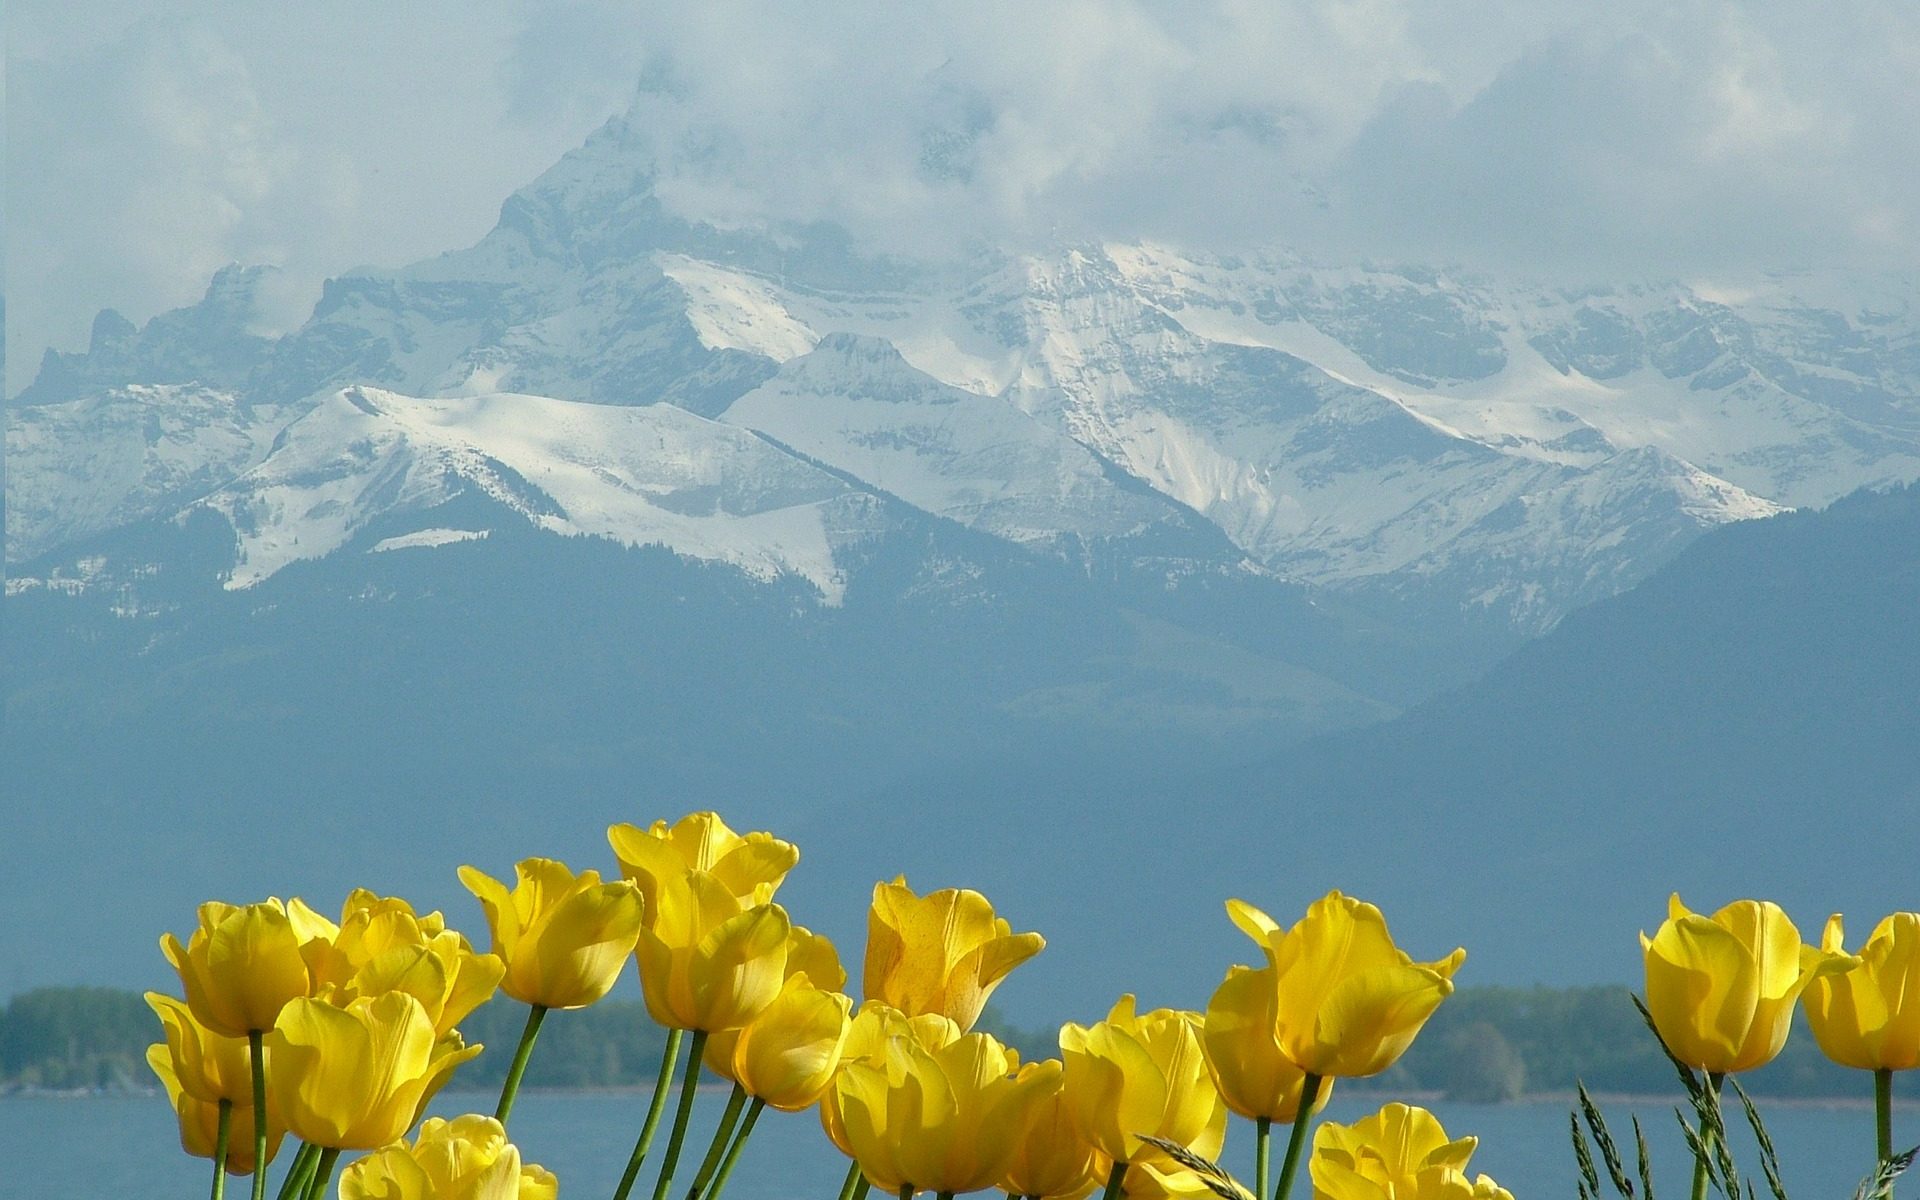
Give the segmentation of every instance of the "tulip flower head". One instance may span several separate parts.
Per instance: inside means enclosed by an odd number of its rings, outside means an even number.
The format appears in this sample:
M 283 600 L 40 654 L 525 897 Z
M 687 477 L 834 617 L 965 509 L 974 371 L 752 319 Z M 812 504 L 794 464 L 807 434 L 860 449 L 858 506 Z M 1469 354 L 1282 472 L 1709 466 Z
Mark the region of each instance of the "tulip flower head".
M 1019 1078 L 1038 1080 L 1026 1094 L 1013 1133 L 1013 1152 L 997 1186 L 1012 1196 L 1029 1196 L 1047 1200 L 1080 1200 L 1105 1182 L 1111 1167 L 1107 1158 L 1077 1135 L 1064 1102 L 1064 1073 L 1060 1060 L 1050 1060 L 1022 1065 Z
M 771 1004 L 743 1026 L 710 1033 L 703 1060 L 716 1074 L 740 1084 L 749 1094 L 782 1111 L 797 1111 L 818 1102 L 838 1068 L 851 1023 L 851 1000 L 839 992 L 846 976 L 831 941 L 802 927 L 790 927 L 782 988 Z
M 165 1090 L 177 1116 L 182 1148 L 193 1157 L 213 1159 L 217 1152 L 219 1103 L 190 1094 L 176 1070 L 176 1051 L 167 1043 L 156 1043 L 148 1048 L 147 1063 Z M 249 1104 L 233 1103 L 230 1116 L 229 1136 L 225 1169 L 231 1175 L 251 1175 L 254 1169 L 255 1139 L 255 1115 Z M 285 1131 L 270 1107 L 267 1119 L 267 1162 L 271 1162 L 277 1153 Z M 242 1040 L 239 1044 L 244 1055 L 246 1043 Z
M 1824 1054 L 1839 1064 L 1863 1070 L 1909 1070 L 1920 1067 L 1920 913 L 1896 912 L 1880 921 L 1856 956 L 1845 954 L 1843 918 L 1835 913 L 1823 931 L 1822 950 L 1842 965 L 1815 978 L 1806 992 L 1805 1006 L 1810 1027 Z
M 1038 1076 L 1017 1076 L 1018 1056 L 985 1033 L 970 1033 L 938 1050 L 929 1050 L 911 1037 L 895 1036 L 888 1043 L 884 1067 L 856 1061 L 835 1076 L 834 1087 L 855 1160 L 872 1185 L 890 1193 L 907 1187 L 962 1194 L 994 1186 L 1015 1150 L 1015 1138 L 1027 1094 L 1045 1084 Z
M 390 1145 L 349 1165 L 339 1184 L 339 1200 L 556 1200 L 559 1184 L 551 1173 L 536 1165 L 522 1163 L 518 1149 L 507 1141 L 504 1127 L 490 1116 L 468 1115 L 448 1120 L 433 1118 L 424 1121 L 412 1146 L 402 1142 Z
M 629 823 L 609 827 L 608 839 L 625 877 L 637 883 L 646 902 L 647 922 L 652 925 L 661 909 L 663 889 L 669 881 L 693 871 L 707 873 L 746 907 L 768 903 L 799 858 L 798 848 L 763 831 L 737 835 L 714 811 L 691 813 L 671 826 L 658 820 L 646 831 Z
M 1210 1000 L 1202 1022 L 1201 1040 L 1214 1081 L 1228 1108 L 1244 1117 L 1291 1125 L 1298 1117 L 1306 1074 L 1287 1057 L 1280 1044 L 1278 1025 L 1278 971 L 1270 964 L 1260 969 L 1235 965 Z M 1332 1092 L 1330 1079 L 1317 1093 L 1313 1111 L 1323 1109 Z
M 198 1021 L 209 1030 L 233 1038 L 271 1029 L 282 1007 L 291 1000 L 308 995 L 311 982 L 300 939 L 289 917 L 287 906 L 277 899 L 241 906 L 209 901 L 198 909 L 198 927 L 184 945 L 171 932 L 162 937 L 161 949 L 180 976 L 187 1004 Z
M 1472 1136 L 1450 1141 L 1439 1121 L 1428 1110 L 1392 1102 L 1373 1115 L 1351 1125 L 1325 1123 L 1316 1131 L 1309 1166 L 1316 1200 L 1512 1200 L 1511 1195 L 1485 1174 L 1469 1180 L 1464 1170 L 1478 1143 Z
M 838 1071 L 851 1022 L 851 1000 L 844 994 L 815 987 L 804 973 L 791 975 L 773 1001 L 743 1027 L 710 1036 L 704 1061 L 715 1073 L 739 1084 L 748 1094 L 781 1111 L 796 1112 L 816 1104 Z
M 1201 1153 L 1217 1153 L 1218 1145 L 1203 1149 L 1209 1129 L 1224 1128 L 1225 1108 L 1210 1076 L 1199 1038 L 1200 1019 L 1196 1013 L 1163 1009 L 1136 1015 L 1134 998 L 1127 994 L 1117 1002 L 1106 1020 L 1089 1027 L 1065 1024 L 1058 1035 L 1064 1063 L 1064 1102 L 1079 1136 L 1113 1161 L 1131 1163 L 1147 1148 L 1140 1135 L 1150 1135 L 1194 1148 Z
M 911 1016 L 939 1012 L 970 1029 L 995 988 L 1012 970 L 1044 949 L 1045 941 L 1037 932 L 1015 934 L 982 894 L 969 890 L 945 889 L 917 897 L 902 878 L 875 886 L 869 917 L 863 984 L 866 999 L 884 1002 Z
M 1670 899 L 1669 915 L 1652 938 L 1641 935 L 1646 974 L 1646 1003 L 1659 1036 L 1677 1060 L 1715 1075 L 1746 1070 L 1765 1064 L 1777 1055 L 1786 1040 L 1796 1000 L 1819 973 L 1844 968 L 1844 962 L 1802 943 L 1796 927 L 1776 904 L 1751 900 L 1735 901 L 1709 916 L 1692 913 L 1675 893 Z
M 459 879 L 480 900 L 492 932 L 492 951 L 506 964 L 499 988 L 517 1000 L 550 1009 L 576 1009 L 595 1003 L 610 991 L 635 944 L 643 917 L 639 891 L 629 881 L 603 882 L 592 869 L 575 875 L 564 863 L 535 857 L 516 864 L 517 885 L 512 889 L 471 866 L 460 867 Z
M 418 998 L 434 1018 L 437 1032 L 446 1033 L 492 996 L 505 974 L 505 964 L 497 955 L 477 953 L 464 935 L 447 928 L 440 912 L 418 915 L 407 901 L 357 888 L 347 899 L 337 926 L 294 900 L 288 907 L 297 929 L 311 930 L 303 948 L 314 979 L 314 995 L 341 1006 L 352 999 L 399 989 Z
M 930 1052 L 942 1050 L 962 1037 L 962 1030 L 951 1020 L 939 1014 L 928 1014 L 911 1018 L 888 1005 L 869 1000 L 859 1008 L 850 1021 L 847 1038 L 842 1048 L 840 1073 L 856 1063 L 878 1068 L 885 1068 L 891 1044 L 896 1038 L 907 1038 Z M 841 1115 L 837 1090 L 830 1085 L 819 1099 L 822 1126 L 830 1141 L 848 1157 L 855 1157 Z
M 191 1097 L 209 1105 L 225 1100 L 244 1108 L 253 1104 L 248 1040 L 243 1037 L 231 1037 L 213 1032 L 196 1020 L 186 1003 L 157 992 L 147 992 L 145 998 L 161 1022 L 166 1042 L 154 1048 L 165 1051 L 169 1065 L 167 1076 Z
M 1462 948 L 1435 962 L 1417 963 L 1395 946 L 1379 908 L 1332 891 L 1310 906 L 1303 920 L 1284 930 L 1261 911 L 1239 900 L 1228 901 L 1228 913 L 1238 927 L 1262 945 L 1274 973 L 1276 1034 L 1282 1054 L 1300 1070 L 1323 1077 L 1360 1077 L 1374 1075 L 1392 1065 L 1405 1051 L 1434 1010 L 1453 991 L 1452 977 L 1466 957 Z
M 658 909 L 638 933 L 636 956 L 648 1013 L 659 1023 L 670 1028 L 713 1032 L 743 1026 L 771 1003 L 784 985 L 791 924 L 783 907 L 770 903 L 747 905 L 711 874 L 696 870 L 667 881 L 658 893 Z
M 342 1008 L 306 998 L 288 1004 L 266 1042 L 272 1068 L 268 1074 L 270 1098 L 290 1131 L 312 1145 L 338 1149 L 375 1149 L 401 1138 L 419 1118 L 429 1100 L 446 1083 L 458 1065 L 480 1054 L 482 1046 L 465 1047 L 458 1034 L 439 1036 L 427 1011 L 413 996 L 394 991 L 378 997 L 355 999 Z

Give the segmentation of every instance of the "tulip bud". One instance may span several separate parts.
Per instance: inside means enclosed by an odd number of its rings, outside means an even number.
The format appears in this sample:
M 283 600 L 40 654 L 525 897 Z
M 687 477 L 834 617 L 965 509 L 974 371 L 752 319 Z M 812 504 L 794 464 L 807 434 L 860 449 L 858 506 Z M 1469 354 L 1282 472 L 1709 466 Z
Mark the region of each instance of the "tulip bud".
M 588 869 L 576 876 L 562 862 L 532 857 L 516 865 L 517 884 L 510 893 L 503 884 L 470 866 L 460 868 L 459 879 L 483 904 L 492 934 L 492 951 L 506 964 L 499 988 L 520 1001 L 550 1009 L 575 1009 L 595 1003 L 610 991 L 633 948 L 641 925 L 642 907 L 638 890 L 628 881 L 602 883 L 597 872 Z

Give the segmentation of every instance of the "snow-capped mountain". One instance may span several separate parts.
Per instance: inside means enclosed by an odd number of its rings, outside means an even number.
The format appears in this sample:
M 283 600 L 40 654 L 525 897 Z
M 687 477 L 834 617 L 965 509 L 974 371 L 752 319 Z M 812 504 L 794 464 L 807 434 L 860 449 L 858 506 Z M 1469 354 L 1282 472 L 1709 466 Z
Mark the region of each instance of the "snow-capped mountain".
M 475 246 L 405 268 L 332 280 L 307 323 L 277 340 L 252 330 L 249 270 L 223 271 L 203 303 L 136 328 L 106 313 L 86 354 L 53 355 L 9 411 L 8 563 L 20 563 L 132 521 L 202 506 L 236 525 L 235 584 L 260 579 L 271 564 L 337 547 L 352 520 L 463 486 L 508 496 L 510 469 L 567 516 L 541 515 L 556 531 L 583 532 L 808 580 L 832 600 L 831 493 L 872 491 L 1024 546 L 1147 545 L 1141 556 L 1178 569 L 1254 569 L 1343 596 L 1538 633 L 1576 606 L 1633 585 L 1703 529 L 1920 475 L 1920 286 L 1909 280 L 1774 278 L 1743 290 L 1649 283 L 1572 293 L 1430 269 L 1319 265 L 1292 254 L 1228 257 L 1143 245 L 1072 246 L 935 267 L 863 259 L 834 230 L 723 231 L 670 214 L 622 117 L 505 203 L 498 227 Z M 661 496 L 724 484 L 742 496 L 787 496 L 802 478 L 801 503 L 720 513 L 729 532 L 711 538 Z M 345 499 L 303 482 L 331 471 L 398 482 Z M 579 478 L 585 492 L 547 495 L 540 480 Z
M 603 537 L 630 545 L 658 545 L 698 560 L 726 563 L 760 579 L 792 574 L 812 583 L 829 603 L 840 597 L 833 545 L 872 528 L 876 512 L 868 496 L 746 433 L 670 406 L 614 407 L 512 395 L 417 399 L 369 388 L 348 388 L 330 396 L 284 429 L 266 459 L 190 507 L 222 515 L 235 531 L 238 553 L 226 585 L 247 588 L 291 562 L 333 554 L 381 518 L 428 513 L 472 490 L 513 516 L 553 533 Z M 426 523 L 420 530 L 386 536 L 369 548 L 376 552 L 487 536 L 489 528 L 445 529 Z

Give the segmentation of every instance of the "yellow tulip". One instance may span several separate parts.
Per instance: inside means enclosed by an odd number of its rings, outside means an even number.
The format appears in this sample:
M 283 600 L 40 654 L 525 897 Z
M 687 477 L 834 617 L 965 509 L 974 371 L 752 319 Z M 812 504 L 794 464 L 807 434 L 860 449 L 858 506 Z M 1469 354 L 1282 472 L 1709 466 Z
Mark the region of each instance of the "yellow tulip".
M 625 877 L 637 883 L 645 898 L 648 924 L 653 924 L 661 903 L 661 892 L 668 881 L 695 870 L 710 874 L 745 906 L 768 903 L 799 857 L 798 848 L 763 831 L 737 835 L 717 814 L 709 811 L 689 814 L 670 827 L 662 820 L 645 830 L 629 823 L 609 827 L 608 839 Z
M 178 1119 L 182 1147 L 190 1156 L 211 1159 L 216 1155 L 219 1113 L 219 1102 L 198 1098 L 187 1091 L 176 1071 L 174 1054 L 168 1045 L 157 1043 L 148 1048 L 147 1063 L 164 1087 Z M 252 1175 L 254 1167 L 255 1141 L 254 1112 L 250 1105 L 233 1104 L 230 1116 L 226 1171 L 234 1175 Z M 267 1121 L 267 1162 L 271 1162 L 277 1153 L 285 1131 L 270 1108 Z M 240 1044 L 244 1052 L 246 1044 L 243 1040 Z
M 938 1050 L 928 1050 L 912 1037 L 896 1036 L 889 1040 L 884 1067 L 856 1061 L 835 1076 L 834 1087 L 856 1163 L 873 1186 L 893 1193 L 908 1185 L 919 1190 L 960 1193 L 989 1188 L 1000 1178 L 1012 1153 L 1026 1094 L 1044 1084 L 1039 1076 L 1017 1077 L 1018 1056 L 985 1033 L 971 1033 Z
M 1817 976 L 1806 991 L 1804 1004 L 1812 1032 L 1823 1053 L 1838 1064 L 1864 1070 L 1910 1070 L 1920 1066 L 1920 912 L 1895 912 L 1880 921 L 1856 956 L 1844 950 L 1844 924 L 1839 913 L 1830 917 L 1823 932 L 1822 951 L 1845 964 L 1839 969 Z
M 1646 974 L 1646 1002 L 1660 1037 L 1679 1061 L 1714 1074 L 1748 1070 L 1770 1061 L 1785 1043 L 1795 1002 L 1819 972 L 1842 969 L 1846 963 L 1803 943 L 1795 926 L 1778 905 L 1750 900 L 1735 901 L 1708 917 L 1690 912 L 1675 893 L 1670 899 L 1668 917 L 1651 939 L 1641 934 Z
M 738 1083 L 748 1094 L 781 1111 L 795 1112 L 813 1105 L 830 1085 L 840 1063 L 850 1024 L 851 999 L 840 993 L 813 986 L 805 973 L 791 975 L 773 1001 L 742 1028 L 713 1034 L 707 1044 L 705 1063 L 719 1075 Z
M 160 947 L 181 978 L 187 1004 L 200 1024 L 217 1033 L 236 1038 L 271 1029 L 283 1005 L 308 994 L 311 981 L 299 938 L 284 905 L 278 898 L 243 906 L 208 901 L 198 909 L 198 927 L 184 946 L 171 932 L 163 936 Z
M 1008 973 L 1044 948 L 1045 941 L 1037 932 L 1015 934 L 982 894 L 970 890 L 946 889 L 916 897 L 903 878 L 875 885 L 869 916 L 863 983 L 866 1000 L 880 1000 L 912 1016 L 932 1012 L 945 1014 L 965 1029 L 971 1028 L 994 989 Z
M 1064 1101 L 1079 1136 L 1116 1162 L 1130 1163 L 1142 1153 L 1141 1135 L 1150 1135 L 1188 1146 L 1199 1146 L 1208 1129 L 1224 1121 L 1225 1108 L 1208 1072 L 1198 1033 L 1199 1015 L 1190 1012 L 1161 1009 L 1137 1016 L 1133 996 L 1125 995 L 1117 1002 L 1106 1020 L 1089 1027 L 1065 1024 L 1058 1035 L 1064 1062 Z
M 518 1149 L 507 1141 L 503 1126 L 490 1116 L 467 1115 L 448 1120 L 432 1117 L 423 1122 L 414 1144 L 396 1143 L 356 1161 L 344 1172 L 339 1185 L 339 1200 L 557 1200 L 558 1185 L 554 1175 L 537 1165 L 523 1164 Z
M 505 973 L 505 965 L 496 955 L 476 953 L 468 939 L 447 927 L 439 911 L 419 915 L 403 898 L 379 896 L 362 888 L 349 894 L 337 926 L 296 900 L 289 903 L 289 915 L 303 939 L 303 951 L 313 978 L 313 995 L 341 1005 L 356 997 L 402 989 L 420 1000 L 434 1018 L 437 1032 L 446 1033 L 493 995 Z
M 869 1000 L 859 1008 L 849 1024 L 848 1035 L 842 1050 L 840 1072 L 857 1063 L 884 1069 L 891 1041 L 906 1037 L 930 1052 L 943 1049 L 960 1038 L 963 1032 L 952 1020 L 939 1014 L 927 1014 L 911 1018 L 888 1005 Z M 830 1140 L 841 1152 L 851 1158 L 854 1154 L 840 1111 L 837 1090 L 829 1085 L 819 1100 L 822 1126 Z
M 1309 1166 L 1316 1200 L 1512 1200 L 1509 1193 L 1484 1174 L 1471 1181 L 1463 1172 L 1478 1143 L 1472 1136 L 1450 1141 L 1439 1121 L 1425 1109 L 1392 1102 L 1374 1114 L 1349 1126 L 1328 1122 L 1316 1130 Z
M 1303 919 L 1284 931 L 1262 911 L 1236 899 L 1226 905 L 1235 924 L 1262 946 L 1275 973 L 1275 1025 L 1281 1053 L 1300 1070 L 1323 1077 L 1366 1077 L 1386 1069 L 1403 1054 L 1430 1015 L 1453 989 L 1452 978 L 1466 956 L 1463 948 L 1436 962 L 1417 963 L 1395 946 L 1379 908 L 1333 891 L 1311 905 Z
M 145 998 L 162 1023 L 171 1078 L 192 1098 L 210 1105 L 224 1099 L 242 1108 L 253 1104 L 248 1040 L 243 1037 L 230 1037 L 210 1031 L 194 1018 L 186 1003 L 157 992 L 147 992 Z
M 305 998 L 288 1004 L 268 1039 L 270 1099 L 290 1130 L 309 1144 L 336 1149 L 375 1149 L 398 1139 L 417 1121 L 427 1103 L 460 1064 L 481 1053 L 481 1046 L 465 1047 L 457 1034 L 437 1036 L 430 1016 L 417 999 L 400 991 L 355 1000 L 341 1007 Z
M 1013 1196 L 1038 1197 L 1042 1200 L 1079 1200 L 1106 1182 L 1111 1166 L 1106 1157 L 1077 1135 L 1064 1103 L 1062 1063 L 1051 1059 L 1021 1066 L 1020 1079 L 1038 1079 L 1024 1098 L 1013 1136 L 1013 1152 L 997 1186 Z
M 1122 1186 L 1122 1195 L 1128 1200 L 1214 1200 L 1216 1194 L 1206 1179 L 1179 1163 L 1159 1147 L 1145 1146 L 1128 1165 Z M 1216 1119 L 1188 1148 L 1208 1159 L 1217 1159 L 1223 1146 L 1228 1111 L 1224 1106 L 1218 1109 Z
M 1244 1117 L 1288 1124 L 1297 1120 L 1306 1073 L 1288 1059 L 1280 1044 L 1278 1026 L 1279 987 L 1276 969 L 1270 965 L 1260 969 L 1235 965 L 1211 998 L 1203 1019 L 1201 1039 L 1215 1083 L 1229 1109 Z M 1312 1111 L 1323 1109 L 1332 1092 L 1330 1079 L 1318 1092 Z
M 772 1002 L 784 983 L 790 924 L 784 909 L 770 902 L 748 906 L 712 874 L 696 870 L 670 879 L 660 888 L 654 917 L 638 931 L 636 953 L 645 1002 L 652 1017 L 666 1027 L 714 1032 L 744 1025 Z
M 596 1002 L 610 991 L 635 944 L 642 922 L 642 902 L 635 885 L 624 881 L 602 883 L 597 871 L 588 870 L 576 875 L 561 862 L 533 857 L 516 864 L 516 886 L 512 889 L 471 866 L 460 867 L 459 879 L 480 900 L 492 932 L 492 951 L 506 964 L 499 988 L 517 1000 L 549 1009 L 577 1009 Z

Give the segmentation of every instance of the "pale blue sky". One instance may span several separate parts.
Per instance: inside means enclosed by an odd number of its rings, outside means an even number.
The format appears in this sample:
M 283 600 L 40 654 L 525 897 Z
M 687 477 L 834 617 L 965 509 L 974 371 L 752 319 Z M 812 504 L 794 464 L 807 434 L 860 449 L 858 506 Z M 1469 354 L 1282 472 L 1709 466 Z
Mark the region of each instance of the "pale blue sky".
M 661 159 L 663 197 L 685 213 L 738 224 L 792 218 L 837 220 L 878 249 L 934 255 L 979 242 L 1014 246 L 1057 237 L 1148 237 L 1221 247 L 1278 242 L 1338 254 L 1444 257 L 1499 269 L 1592 275 L 1739 272 L 1779 265 L 1920 265 L 1920 5 L 1894 0 L 1837 5 L 1693 0 L 1601 6 L 1570 0 L 1321 0 L 1311 3 L 988 3 L 925 6 L 878 2 L 649 4 L 588 0 L 336 0 L 301 7 L 230 0 L 11 1 L 8 5 L 8 349 L 16 391 L 47 344 L 78 346 L 96 309 L 113 305 L 137 320 L 197 296 L 211 271 L 231 260 L 286 266 L 275 318 L 290 323 L 311 304 L 322 278 L 359 264 L 393 265 L 474 240 L 490 225 L 501 200 L 629 100 L 644 77 L 640 114 Z

